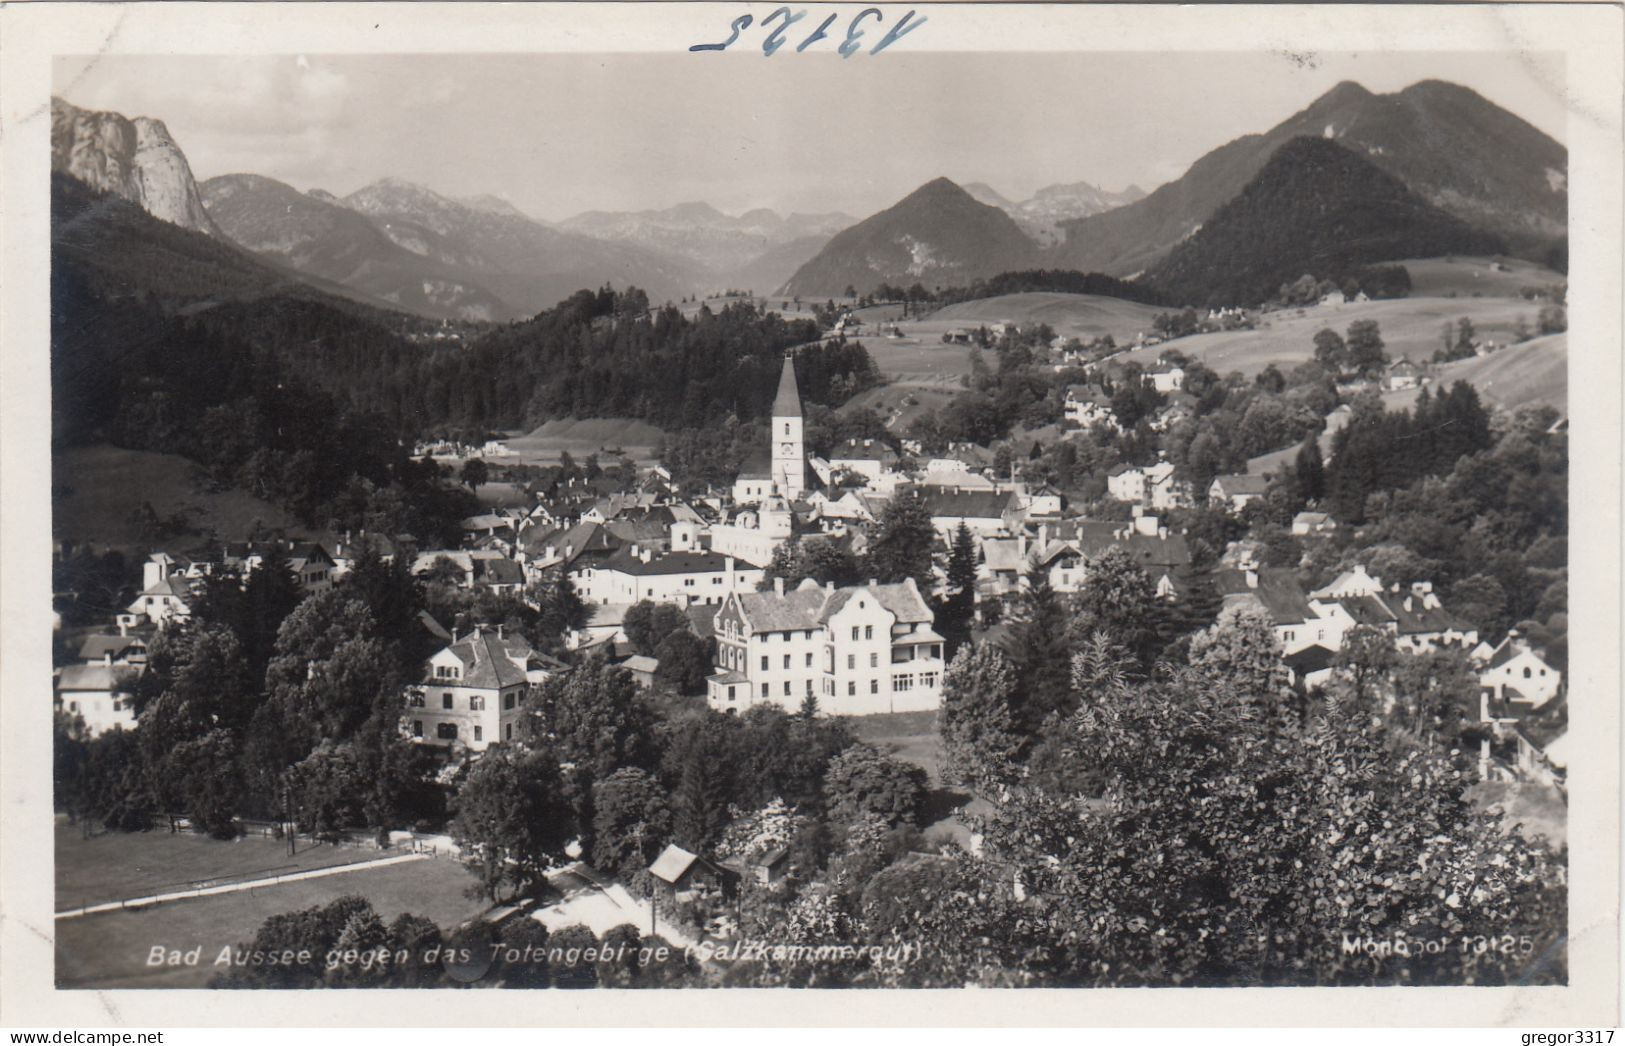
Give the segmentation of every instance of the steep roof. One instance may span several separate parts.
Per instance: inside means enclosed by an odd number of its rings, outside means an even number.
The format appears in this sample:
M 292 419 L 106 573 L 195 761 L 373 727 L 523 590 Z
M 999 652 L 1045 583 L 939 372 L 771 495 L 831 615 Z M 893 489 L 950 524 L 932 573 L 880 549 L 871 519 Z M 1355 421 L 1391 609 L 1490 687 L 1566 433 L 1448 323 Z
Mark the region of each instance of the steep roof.
M 146 641 L 138 636 L 94 634 L 85 637 L 77 655 L 80 661 L 101 661 L 109 652 L 116 657 L 124 656 L 129 652 L 146 652 Z
M 968 518 L 1001 518 L 1010 505 L 1015 495 L 1008 491 L 985 490 L 956 491 L 952 490 L 921 490 L 921 496 L 931 517 Z
M 110 692 L 117 689 L 117 675 L 114 667 L 103 664 L 81 664 L 67 666 L 62 669 L 58 681 L 58 691 L 103 691 Z
M 622 548 L 612 555 L 603 565 L 602 569 L 619 571 L 633 576 L 655 576 L 694 573 L 722 572 L 731 558 L 722 554 L 708 551 L 677 551 L 665 553 L 645 562 L 631 554 L 630 548 Z M 750 569 L 749 564 L 739 563 L 739 569 Z
M 1269 481 L 1267 476 L 1260 475 L 1239 474 L 1217 476 L 1214 482 L 1229 496 L 1266 493 Z
M 680 881 L 698 859 L 697 855 L 670 843 L 658 856 L 649 869 L 650 873 L 663 881 L 674 884 Z
M 772 416 L 775 418 L 802 417 L 802 404 L 794 369 L 793 357 L 786 356 L 784 362 L 776 395 L 772 407 Z
M 1213 579 L 1216 587 L 1223 596 L 1225 605 L 1241 602 L 1254 602 L 1264 610 L 1276 625 L 1299 624 L 1313 619 L 1314 615 L 1307 598 L 1292 571 L 1286 568 L 1265 568 L 1258 571 L 1258 587 L 1248 587 L 1244 570 L 1214 570 Z
M 527 683 L 525 671 L 514 659 L 522 662 L 534 652 L 530 644 L 520 637 L 509 635 L 499 636 L 495 631 L 481 627 L 447 647 L 463 664 L 463 673 L 456 685 L 493 689 Z M 431 684 L 445 682 L 430 677 L 425 681 Z
M 915 586 L 908 582 L 896 584 L 851 587 L 839 589 L 832 593 L 819 617 L 820 623 L 826 621 L 852 599 L 863 593 L 870 594 L 901 623 L 913 623 L 932 622 L 933 615 Z
M 832 591 L 804 581 L 802 586 L 781 595 L 771 591 L 740 593 L 737 598 L 745 620 L 754 632 L 766 632 L 815 629 L 821 627 L 854 597 L 867 593 L 901 623 L 932 622 L 933 615 L 915 586 L 909 583 L 849 586 Z

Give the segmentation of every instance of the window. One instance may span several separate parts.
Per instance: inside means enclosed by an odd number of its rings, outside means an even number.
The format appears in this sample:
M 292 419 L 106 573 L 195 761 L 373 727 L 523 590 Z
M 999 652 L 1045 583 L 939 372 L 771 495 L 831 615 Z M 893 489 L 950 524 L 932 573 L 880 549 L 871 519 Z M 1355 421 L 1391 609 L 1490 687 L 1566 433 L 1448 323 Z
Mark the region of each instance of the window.
M 871 679 L 870 684 L 870 694 L 879 694 L 879 683 L 878 679 Z
M 511 740 L 513 733 L 513 723 L 505 724 L 504 731 L 504 740 Z
M 937 674 L 933 672 L 920 673 L 920 686 L 925 689 L 935 688 L 937 684 Z
M 769 695 L 769 684 L 765 683 L 761 683 L 761 696 L 766 699 Z
M 1523 670 L 1523 678 L 1528 679 L 1532 677 L 1532 672 L 1530 668 L 1526 666 Z
M 412 733 L 415 738 L 422 738 L 424 735 L 423 728 L 423 724 L 421 720 L 414 720 L 412 724 Z
M 791 668 L 792 655 L 786 654 L 783 658 L 783 668 L 787 669 Z
M 855 696 L 856 692 L 856 685 L 855 681 L 848 681 L 848 691 L 847 689 L 848 696 Z
M 79 710 L 78 701 L 70 701 L 68 704 L 69 712 L 76 712 Z
M 855 670 L 855 654 L 847 654 L 847 670 Z
M 766 671 L 769 667 L 769 658 L 766 654 L 761 657 L 761 670 Z
M 736 699 L 735 691 L 736 687 L 731 685 L 727 687 L 727 700 L 733 703 Z
M 905 692 L 913 689 L 914 682 L 914 676 L 910 673 L 903 673 L 893 676 L 892 681 L 892 690 L 895 692 Z
M 695 579 L 690 578 L 684 580 L 685 587 L 693 587 L 696 583 Z
M 809 678 L 806 680 L 805 693 L 810 696 L 814 694 L 814 685 L 813 680 Z
M 792 692 L 792 685 L 790 681 L 786 680 L 783 684 L 783 692 L 785 696 L 790 696 Z
M 864 638 L 867 640 L 873 640 L 873 625 L 868 626 L 864 626 Z
M 485 698 L 481 695 L 474 695 L 469 698 L 470 711 L 483 711 L 485 708 Z
M 456 740 L 458 735 L 457 723 L 441 723 L 437 725 L 437 737 L 442 740 Z
M 723 581 L 722 577 L 718 576 L 711 579 L 713 585 L 721 585 Z
M 476 742 L 483 741 L 483 730 L 481 726 L 475 726 L 473 729 L 474 739 Z
M 425 707 L 426 702 L 423 694 L 415 691 L 411 696 L 409 703 L 411 707 L 418 708 Z
M 450 692 L 442 694 L 442 707 L 446 710 L 451 710 L 453 707 L 453 696 Z
M 1291 642 L 1295 640 L 1295 632 L 1292 630 L 1285 630 L 1282 634 L 1283 641 L 1287 642 Z
M 878 652 L 871 652 L 869 662 L 870 660 L 870 668 L 878 668 Z
M 805 667 L 812 667 L 813 663 L 813 658 L 814 656 L 812 652 L 807 652 L 805 655 Z
M 851 639 L 856 642 L 860 637 L 860 630 L 858 626 L 853 626 L 851 630 Z
M 510 710 L 516 707 L 517 693 L 510 692 L 504 696 L 503 703 L 504 709 Z

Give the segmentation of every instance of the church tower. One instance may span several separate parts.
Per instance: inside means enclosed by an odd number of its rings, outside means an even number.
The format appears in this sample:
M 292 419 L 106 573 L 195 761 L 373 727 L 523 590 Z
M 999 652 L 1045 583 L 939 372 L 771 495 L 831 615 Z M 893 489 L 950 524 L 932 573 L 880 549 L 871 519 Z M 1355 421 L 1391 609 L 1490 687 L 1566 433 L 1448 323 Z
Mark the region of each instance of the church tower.
M 792 357 L 786 356 L 772 410 L 771 451 L 772 457 L 772 476 L 779 493 L 787 498 L 797 498 L 806 491 L 806 461 L 801 403 Z

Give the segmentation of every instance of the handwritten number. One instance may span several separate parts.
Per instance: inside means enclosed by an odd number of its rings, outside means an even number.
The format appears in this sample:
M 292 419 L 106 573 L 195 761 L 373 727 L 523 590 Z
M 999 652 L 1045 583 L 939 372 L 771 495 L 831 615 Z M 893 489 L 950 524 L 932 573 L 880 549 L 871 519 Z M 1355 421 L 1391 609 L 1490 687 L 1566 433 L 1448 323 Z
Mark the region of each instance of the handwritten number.
M 850 23 L 846 37 L 842 44 L 838 47 L 838 51 L 843 58 L 848 58 L 859 49 L 859 41 L 864 35 L 857 27 L 862 20 L 871 15 L 883 21 L 883 16 L 880 9 L 871 7 L 865 9 L 857 14 Z
M 887 47 L 928 20 L 925 16 L 911 22 L 916 11 L 910 10 L 903 17 L 869 53 L 871 55 L 878 54 Z
M 827 37 L 826 29 L 837 19 L 838 15 L 832 13 L 821 23 L 817 30 L 799 45 L 796 49 L 797 53 L 804 51 L 807 47 L 816 42 Z
M 705 51 L 723 51 L 737 40 L 742 30 L 749 27 L 754 20 L 750 14 L 738 16 L 731 24 L 732 31 L 729 38 L 721 43 L 693 45 L 688 49 L 692 52 Z
M 784 35 L 793 24 L 805 16 L 806 10 L 799 11 L 792 15 L 788 6 L 781 6 L 760 23 L 764 28 L 777 17 L 784 16 L 784 23 L 773 31 L 763 42 L 762 48 L 765 56 L 772 56 L 784 43 Z

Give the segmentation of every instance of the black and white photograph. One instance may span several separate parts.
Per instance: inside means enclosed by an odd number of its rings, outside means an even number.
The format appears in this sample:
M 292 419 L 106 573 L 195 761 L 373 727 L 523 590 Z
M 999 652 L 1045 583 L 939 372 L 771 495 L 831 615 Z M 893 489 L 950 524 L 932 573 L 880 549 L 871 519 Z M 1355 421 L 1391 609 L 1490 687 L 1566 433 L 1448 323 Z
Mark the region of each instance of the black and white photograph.
M 1455 987 L 1453 1024 L 1519 1020 L 1492 998 L 1617 1024 L 1619 757 L 1619 92 L 1615 17 L 1590 36 L 1563 12 L 1379 8 L 1071 9 L 1048 5 L 469 5 L 335 6 L 332 38 L 302 5 L 218 5 L 186 19 L 143 6 L 31 59 L 38 88 L 3 115 L 40 147 L 4 172 L 34 195 L 7 238 L 37 261 L 11 291 L 8 391 L 8 570 L 5 682 L 5 754 L 28 756 L 27 807 L 6 804 L 7 896 L 42 899 L 27 925 L 30 982 L 63 1005 L 230 1006 L 281 989 L 361 990 L 378 1011 L 441 989 L 542 990 L 499 1005 L 544 1023 L 561 990 L 661 989 L 704 1010 L 748 989 L 850 989 L 835 1003 L 923 999 L 919 989 L 1205 989 L 1181 1005 L 1249 988 L 1392 989 L 1400 1007 Z

